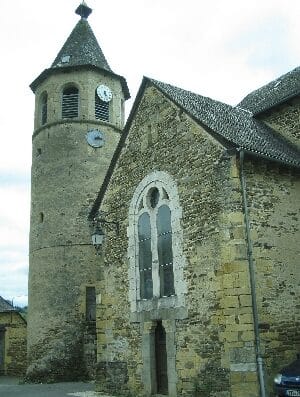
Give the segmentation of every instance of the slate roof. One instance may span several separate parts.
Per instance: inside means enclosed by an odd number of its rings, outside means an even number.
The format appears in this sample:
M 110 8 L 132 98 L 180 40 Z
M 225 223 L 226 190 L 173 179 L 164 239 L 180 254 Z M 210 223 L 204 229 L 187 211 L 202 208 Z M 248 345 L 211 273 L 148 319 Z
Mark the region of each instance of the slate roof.
M 296 166 L 300 166 L 300 152 L 296 147 L 263 123 L 257 120 L 253 117 L 252 113 L 239 107 L 234 107 L 182 89 L 153 79 L 147 79 L 168 97 L 179 105 L 199 123 L 213 132 L 218 137 L 237 148 L 242 149 L 247 152 L 291 165 Z
M 50 68 L 59 68 L 67 66 L 92 65 L 110 72 L 112 71 L 103 53 L 91 28 L 87 20 L 82 18 L 78 22 L 55 59 Z M 67 64 L 62 62 L 63 56 L 70 56 L 70 60 Z
M 238 106 L 250 111 L 255 115 L 263 112 L 286 101 L 287 100 L 296 96 L 300 94 L 300 67 L 298 67 L 293 70 L 287 73 L 273 81 L 254 91 L 249 94 L 240 102 Z
M 1 313 L 5 312 L 16 311 L 15 309 L 10 303 L 0 296 L 0 313 L 3 312 Z

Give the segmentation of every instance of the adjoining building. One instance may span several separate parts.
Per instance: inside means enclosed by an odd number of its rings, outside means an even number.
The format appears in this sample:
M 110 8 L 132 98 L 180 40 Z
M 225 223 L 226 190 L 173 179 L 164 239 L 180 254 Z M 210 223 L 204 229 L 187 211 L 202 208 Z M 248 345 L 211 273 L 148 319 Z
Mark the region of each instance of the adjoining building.
M 236 106 L 231 106 L 147 77 L 143 79 L 128 120 L 124 127 L 124 101 L 130 96 L 125 79 L 111 70 L 87 22 L 91 9 L 84 2 L 76 9 L 81 18 L 50 68 L 45 70 L 31 85 L 36 97 L 35 127 L 33 145 L 29 291 L 28 378 L 33 380 L 66 379 L 95 376 L 100 391 L 138 396 L 264 397 L 268 393 L 274 373 L 299 352 L 299 277 L 300 119 L 300 68 L 295 69 L 250 94 Z
M 27 326 L 26 321 L 18 311 L 7 301 L 0 296 L 0 375 L 21 376 L 25 374 L 27 365 L 26 358 L 26 343 L 27 345 L 26 330 Z

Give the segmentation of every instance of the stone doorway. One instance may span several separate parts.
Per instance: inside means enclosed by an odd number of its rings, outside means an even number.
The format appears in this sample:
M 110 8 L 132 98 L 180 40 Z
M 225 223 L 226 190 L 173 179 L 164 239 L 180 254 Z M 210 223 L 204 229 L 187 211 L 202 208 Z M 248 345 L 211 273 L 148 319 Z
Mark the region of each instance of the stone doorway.
M 177 397 L 177 379 L 175 358 L 176 354 L 175 335 L 175 320 L 152 320 L 143 323 L 142 349 L 143 361 L 143 379 L 145 395 L 148 397 L 153 396 L 162 396 Z
M 161 395 L 168 395 L 168 378 L 167 363 L 168 361 L 166 345 L 166 333 L 161 321 L 160 320 L 157 324 L 155 331 L 155 350 L 156 372 L 156 379 L 157 393 Z

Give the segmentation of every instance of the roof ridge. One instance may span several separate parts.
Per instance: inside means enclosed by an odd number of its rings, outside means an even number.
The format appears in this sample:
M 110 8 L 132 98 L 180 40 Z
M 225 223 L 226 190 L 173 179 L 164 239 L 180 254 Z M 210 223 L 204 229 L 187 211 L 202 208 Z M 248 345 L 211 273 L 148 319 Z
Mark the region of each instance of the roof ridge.
M 243 98 L 237 106 L 251 110 L 254 115 L 261 113 L 288 100 L 288 99 L 300 94 L 300 66 L 299 66 L 282 75 L 268 83 L 251 92 Z

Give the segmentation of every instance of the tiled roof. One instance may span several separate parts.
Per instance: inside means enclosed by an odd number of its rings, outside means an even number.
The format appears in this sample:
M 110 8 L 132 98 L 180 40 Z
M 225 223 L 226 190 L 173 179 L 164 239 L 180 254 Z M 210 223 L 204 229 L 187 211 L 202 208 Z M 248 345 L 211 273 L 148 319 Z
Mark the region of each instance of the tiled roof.
M 284 102 L 290 98 L 294 97 L 300 94 L 300 67 L 298 67 L 293 70 L 285 74 L 277 79 L 258 89 L 249 94 L 240 102 L 238 106 L 248 110 L 255 114 L 261 113 L 271 108 Z
M 68 66 L 91 65 L 95 66 L 110 72 L 112 71 L 103 53 L 91 28 L 87 20 L 85 19 L 80 19 L 73 30 L 52 64 L 50 68 L 58 68 Z M 68 60 L 69 58 L 69 62 L 65 62 Z
M 300 166 L 300 153 L 297 148 L 263 123 L 253 118 L 252 113 L 239 107 L 234 107 L 162 82 L 151 79 L 147 79 L 156 87 L 185 110 L 198 122 L 209 129 L 230 144 L 238 148 L 243 149 L 254 154 L 296 166 Z
M 2 312 L 15 311 L 14 307 L 7 301 L 3 298 L 0 295 L 0 313 Z

